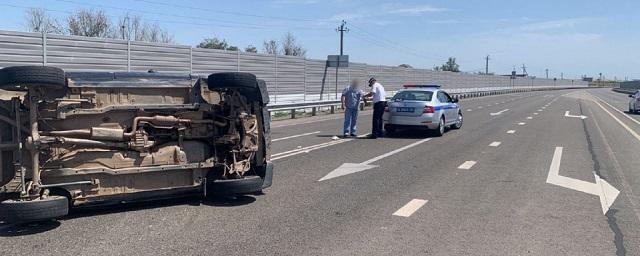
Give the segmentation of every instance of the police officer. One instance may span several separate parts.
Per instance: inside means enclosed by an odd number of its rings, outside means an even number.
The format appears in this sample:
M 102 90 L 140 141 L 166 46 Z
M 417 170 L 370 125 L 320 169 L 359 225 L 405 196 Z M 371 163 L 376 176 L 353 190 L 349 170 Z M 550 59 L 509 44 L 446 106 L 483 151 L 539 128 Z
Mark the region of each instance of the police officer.
M 342 108 L 345 112 L 344 127 L 343 131 L 344 137 L 353 136 L 357 136 L 357 128 L 358 108 L 363 97 L 364 93 L 359 87 L 359 80 L 353 79 L 350 85 L 343 90 L 341 100 L 342 104 Z
M 378 83 L 374 77 L 369 79 L 369 86 L 371 87 L 371 91 L 364 97 L 371 97 L 374 104 L 373 109 L 372 128 L 372 132 L 369 138 L 374 139 L 382 136 L 382 132 L 383 124 L 382 118 L 386 104 L 386 96 L 384 87 L 379 83 Z

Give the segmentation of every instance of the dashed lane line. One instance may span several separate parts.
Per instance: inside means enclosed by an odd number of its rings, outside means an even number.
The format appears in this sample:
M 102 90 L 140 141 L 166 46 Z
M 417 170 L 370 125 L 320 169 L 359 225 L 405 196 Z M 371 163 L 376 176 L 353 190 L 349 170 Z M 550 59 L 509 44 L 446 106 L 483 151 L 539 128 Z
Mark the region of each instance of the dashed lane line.
M 418 199 L 412 199 L 412 200 L 392 214 L 395 216 L 405 217 L 409 217 L 422 207 L 428 202 L 428 200 Z
M 458 165 L 458 169 L 468 170 L 472 168 L 476 163 L 476 161 L 465 161 L 464 163 L 459 166 Z
M 491 143 L 490 142 L 489 146 L 493 147 L 497 147 L 502 144 L 500 143 L 502 142 L 496 141 L 495 141 Z
M 314 132 L 304 133 L 302 134 L 294 135 L 280 138 L 272 139 L 272 142 L 275 142 L 289 139 L 296 138 L 300 137 L 307 136 L 320 133 L 320 131 L 316 131 Z

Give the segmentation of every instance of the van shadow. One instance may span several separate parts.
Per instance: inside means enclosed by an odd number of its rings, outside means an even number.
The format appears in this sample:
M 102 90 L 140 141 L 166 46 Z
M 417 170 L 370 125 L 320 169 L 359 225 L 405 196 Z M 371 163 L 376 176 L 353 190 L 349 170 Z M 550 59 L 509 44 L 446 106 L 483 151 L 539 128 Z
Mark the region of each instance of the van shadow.
M 131 212 L 183 205 L 198 206 L 234 207 L 251 204 L 256 201 L 256 196 L 262 195 L 262 193 L 255 193 L 257 194 L 238 196 L 227 196 L 207 197 L 191 195 L 174 198 L 145 201 L 122 203 L 103 205 L 86 206 L 74 208 L 71 208 L 68 215 L 60 218 L 61 221 L 79 218 L 92 217 L 117 213 L 126 212 Z M 47 221 L 26 223 L 4 223 L 0 222 L 0 237 L 9 237 L 31 235 L 46 232 L 58 228 L 62 223 L 57 220 L 51 220 Z

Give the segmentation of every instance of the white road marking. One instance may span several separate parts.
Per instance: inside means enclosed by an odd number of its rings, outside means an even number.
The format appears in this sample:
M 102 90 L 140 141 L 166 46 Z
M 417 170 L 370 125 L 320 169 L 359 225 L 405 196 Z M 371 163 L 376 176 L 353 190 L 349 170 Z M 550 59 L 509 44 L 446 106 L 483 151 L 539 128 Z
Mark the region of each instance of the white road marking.
M 476 161 L 465 161 L 464 163 L 459 166 L 458 165 L 458 169 L 462 169 L 467 170 L 473 167 L 476 163 Z
M 490 144 L 489 145 L 489 146 L 493 147 L 497 147 L 502 144 L 500 143 L 502 142 L 497 141 L 495 141 Z
M 505 112 L 509 111 L 509 109 L 505 109 L 498 112 L 492 113 L 489 114 L 492 116 L 500 115 L 501 114 Z
M 359 163 L 344 163 L 340 166 L 329 173 L 317 181 L 322 181 L 346 175 L 367 170 L 378 167 L 377 165 L 371 165 L 371 163 L 378 161 L 382 159 L 419 145 L 432 139 L 430 137 L 425 139 L 421 140 L 397 149 L 386 153 L 363 162 Z
M 534 118 L 530 116 L 525 119 L 528 119 L 530 120 Z
M 468 112 L 471 112 L 473 110 L 471 109 L 467 109 Z
M 543 111 L 543 109 L 539 109 L 536 111 L 541 112 Z
M 368 134 L 358 135 L 357 138 L 365 138 L 371 135 L 371 133 L 366 133 Z
M 640 121 L 637 120 L 633 118 L 627 114 L 617 108 L 613 106 L 607 102 L 598 97 L 599 96 L 591 95 L 598 99 L 604 103 L 608 106 L 612 108 L 616 111 L 618 112 L 635 123 L 640 125 Z
M 484 108 L 481 106 L 476 107 L 479 109 L 480 109 Z
M 640 135 L 637 133 L 623 122 L 617 117 L 614 115 L 607 109 L 603 106 L 597 101 L 593 101 L 599 106 L 608 114 L 622 126 L 633 136 L 639 141 L 640 141 Z M 637 122 L 638 121 L 630 117 L 629 118 Z M 605 104 L 609 104 L 607 103 L 605 102 Z M 598 96 L 593 95 L 596 97 Z M 614 109 L 618 110 L 615 108 L 614 108 Z
M 522 122 L 518 123 L 518 125 L 522 126 L 526 124 L 525 122 Z
M 566 111 L 564 116 L 567 117 L 578 118 L 582 119 L 586 119 L 587 117 L 588 116 L 582 115 L 572 115 L 568 114 L 570 113 L 570 111 Z
M 509 134 L 513 134 L 517 131 L 515 130 L 508 130 L 507 133 Z
M 275 139 L 272 139 L 272 142 L 276 142 L 278 141 L 290 139 L 299 137 L 311 135 L 320 133 L 320 131 L 316 131 L 314 132 L 304 133 L 302 134 L 294 135 L 286 137 L 279 138 Z
M 563 149 L 563 147 L 556 147 L 553 156 L 546 182 L 555 185 L 598 196 L 602 207 L 603 214 L 606 214 L 618 195 L 620 191 L 611 185 L 594 172 L 593 173 L 596 182 L 592 183 L 568 177 L 560 176 L 559 173 Z
M 328 142 L 314 145 L 300 148 L 288 151 L 272 154 L 272 159 L 273 161 L 305 153 L 315 150 L 335 145 L 339 144 L 353 140 L 354 139 L 343 139 L 341 140 L 332 141 Z
M 428 200 L 416 199 L 412 199 L 412 200 L 392 214 L 395 216 L 405 217 L 409 217 L 428 202 Z
M 536 112 L 532 114 L 537 115 L 539 114 Z

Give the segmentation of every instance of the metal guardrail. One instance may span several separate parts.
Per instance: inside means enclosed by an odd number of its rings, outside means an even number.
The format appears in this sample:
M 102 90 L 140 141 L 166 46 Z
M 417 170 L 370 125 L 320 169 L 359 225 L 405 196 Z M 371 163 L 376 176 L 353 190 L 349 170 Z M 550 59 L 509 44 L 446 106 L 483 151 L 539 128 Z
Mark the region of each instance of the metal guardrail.
M 633 94 L 637 92 L 638 90 L 639 89 L 634 89 L 618 88 L 613 88 L 612 90 L 615 92 L 627 94 Z
M 320 101 L 314 102 L 294 103 L 270 105 L 268 107 L 269 112 L 281 112 L 290 111 L 290 117 L 295 120 L 296 116 L 296 110 L 303 109 L 311 109 L 311 115 L 315 116 L 318 108 L 329 107 L 331 114 L 335 114 L 336 106 L 342 105 L 340 100 L 332 100 L 330 101 Z M 532 87 L 528 88 L 523 88 L 492 90 L 475 91 L 455 93 L 450 93 L 450 95 L 456 99 L 463 99 L 488 96 L 515 93 L 538 91 L 558 90 L 565 89 L 584 89 L 589 87 Z M 362 102 L 360 107 L 361 111 L 365 106 Z

